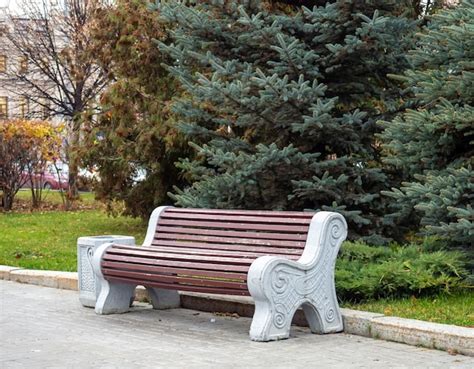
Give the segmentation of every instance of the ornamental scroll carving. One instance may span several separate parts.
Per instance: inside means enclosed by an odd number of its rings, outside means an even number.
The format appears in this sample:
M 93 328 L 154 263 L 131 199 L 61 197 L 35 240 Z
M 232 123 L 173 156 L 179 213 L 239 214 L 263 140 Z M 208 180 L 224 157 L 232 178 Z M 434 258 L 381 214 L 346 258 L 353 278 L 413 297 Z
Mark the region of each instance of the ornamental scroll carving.
M 320 227 L 313 230 L 313 238 L 309 232 L 303 256 L 299 259 L 305 262 L 295 262 L 285 259 L 271 257 L 261 260 L 249 274 L 257 276 L 260 270 L 263 274 L 258 278 L 252 279 L 250 289 L 258 305 L 259 315 L 268 323 L 262 324 L 255 323 L 251 335 L 256 340 L 264 340 L 284 338 L 288 336 L 292 318 L 297 309 L 303 305 L 312 330 L 322 333 L 342 330 L 342 321 L 335 293 L 334 278 L 334 265 L 340 245 L 347 235 L 347 228 L 344 218 L 337 213 L 322 212 L 311 227 Z
M 327 232 L 326 237 L 313 265 L 308 269 L 301 269 L 296 266 L 283 263 L 276 266 L 271 273 L 271 285 L 272 289 L 271 298 L 274 305 L 276 313 L 273 319 L 273 323 L 276 327 L 280 328 L 287 324 L 286 319 L 291 319 L 295 310 L 303 303 L 307 301 L 315 306 L 325 320 L 329 323 L 333 322 L 335 318 L 335 311 L 333 306 L 331 286 L 333 277 L 332 271 L 337 251 L 335 252 L 334 248 L 341 240 L 341 238 L 344 234 L 344 224 L 338 219 L 334 219 L 328 226 L 329 232 Z

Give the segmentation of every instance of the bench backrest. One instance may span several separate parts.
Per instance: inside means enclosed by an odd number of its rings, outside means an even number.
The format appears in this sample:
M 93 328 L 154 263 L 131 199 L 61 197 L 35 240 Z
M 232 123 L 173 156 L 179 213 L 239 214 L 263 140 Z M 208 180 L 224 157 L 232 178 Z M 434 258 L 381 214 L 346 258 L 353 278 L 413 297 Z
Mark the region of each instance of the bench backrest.
M 187 209 L 168 207 L 161 211 L 157 220 L 154 236 L 149 245 L 158 247 L 163 246 L 168 247 L 219 250 L 224 254 L 244 252 L 249 253 L 255 253 L 255 256 L 266 255 L 285 255 L 299 257 L 302 253 L 306 242 L 309 226 L 314 213 L 310 212 L 285 212 L 263 211 L 229 210 Z

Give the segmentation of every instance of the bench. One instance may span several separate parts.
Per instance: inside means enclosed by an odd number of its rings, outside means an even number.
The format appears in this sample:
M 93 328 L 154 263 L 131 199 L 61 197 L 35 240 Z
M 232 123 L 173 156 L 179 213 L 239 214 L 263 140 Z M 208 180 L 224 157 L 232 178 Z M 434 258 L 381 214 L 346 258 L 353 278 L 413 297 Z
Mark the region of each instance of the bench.
M 339 248 L 347 234 L 347 226 L 343 216 L 332 212 L 292 212 L 192 209 L 168 207 L 159 207 L 151 214 L 145 241 L 141 247 L 108 243 L 101 246 L 94 253 L 92 263 L 95 273 L 101 285 L 101 291 L 96 303 L 95 311 L 99 314 L 122 313 L 128 311 L 137 285 L 144 285 L 148 291 L 153 308 L 160 309 L 179 307 L 179 291 L 189 291 L 213 294 L 252 296 L 255 302 L 255 311 L 250 330 L 250 338 L 258 342 L 288 338 L 293 314 L 301 306 L 313 333 L 328 333 L 342 331 L 343 326 L 334 286 L 334 265 Z

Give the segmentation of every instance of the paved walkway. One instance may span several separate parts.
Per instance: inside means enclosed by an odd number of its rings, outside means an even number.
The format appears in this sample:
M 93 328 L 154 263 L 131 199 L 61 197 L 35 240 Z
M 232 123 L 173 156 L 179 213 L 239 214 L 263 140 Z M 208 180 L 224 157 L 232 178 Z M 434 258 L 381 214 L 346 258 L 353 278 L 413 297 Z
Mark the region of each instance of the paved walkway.
M 351 368 L 473 368 L 474 359 L 460 355 L 452 356 L 444 352 L 343 334 L 337 334 L 321 336 L 310 334 L 307 329 L 294 327 L 290 340 L 267 343 L 251 342 L 248 338 L 250 319 L 225 317 L 184 309 L 154 311 L 145 304 L 141 304 L 130 313 L 119 315 L 97 316 L 92 309 L 83 308 L 79 303 L 77 292 L 68 291 L 4 281 L 0 281 L 1 300 L 0 335 L 0 368 L 82 368 L 186 368 Z

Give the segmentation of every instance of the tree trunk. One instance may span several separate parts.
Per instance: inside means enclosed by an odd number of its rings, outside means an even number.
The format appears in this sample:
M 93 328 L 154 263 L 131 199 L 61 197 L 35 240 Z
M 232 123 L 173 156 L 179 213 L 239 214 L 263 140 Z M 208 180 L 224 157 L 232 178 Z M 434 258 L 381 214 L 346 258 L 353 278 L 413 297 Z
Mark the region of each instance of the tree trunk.
M 67 197 L 69 201 L 73 201 L 79 198 L 77 183 L 77 179 L 79 170 L 79 159 L 76 151 L 79 146 L 80 138 L 80 118 L 79 114 L 75 114 L 73 119 L 70 140 L 69 144 L 67 148 L 68 152 L 69 164 L 69 169 L 68 188 Z
M 12 210 L 13 205 L 14 195 L 13 193 L 9 193 L 4 190 L 3 199 L 4 209 L 5 211 L 9 211 Z
M 39 206 L 39 202 L 35 192 L 34 184 L 32 180 L 31 181 L 31 185 L 32 203 L 32 207 L 33 209 L 37 209 Z
M 43 176 L 41 176 L 39 180 L 37 179 L 35 180 L 31 171 L 29 174 L 29 178 L 31 190 L 32 198 L 32 208 L 35 209 L 39 208 L 41 204 L 42 198 L 42 192 L 41 194 L 42 186 L 42 180 Z
M 78 166 L 77 159 L 74 153 L 70 153 L 69 169 L 68 186 L 67 196 L 70 201 L 73 201 L 78 199 L 79 197 L 77 185 L 78 170 Z

